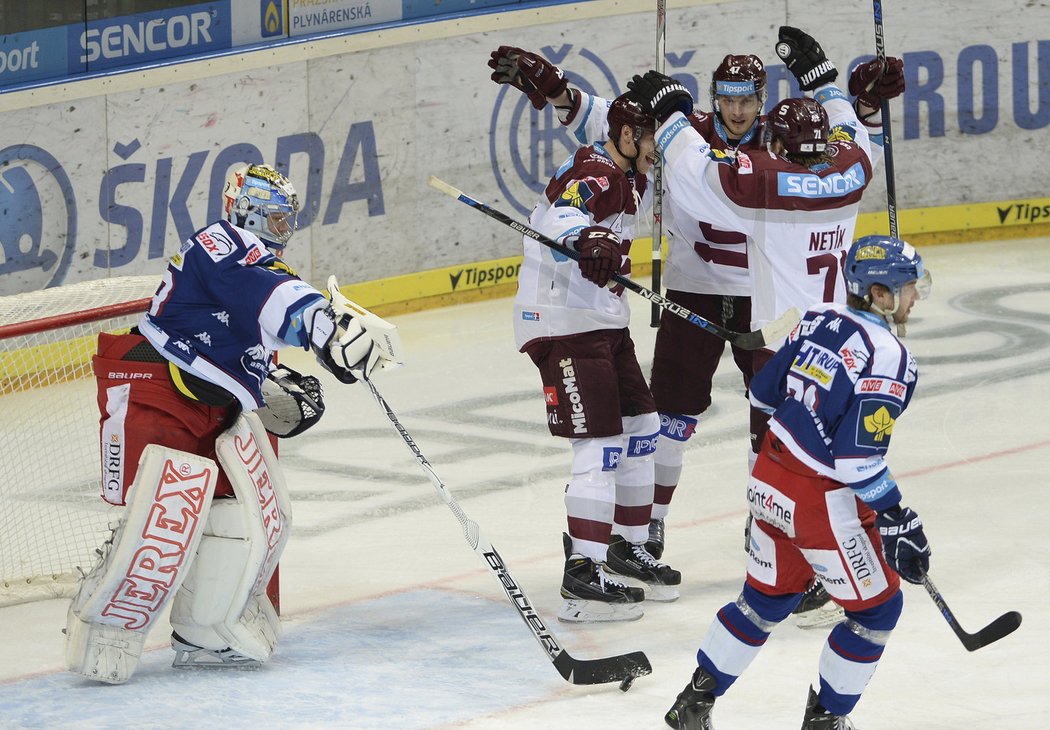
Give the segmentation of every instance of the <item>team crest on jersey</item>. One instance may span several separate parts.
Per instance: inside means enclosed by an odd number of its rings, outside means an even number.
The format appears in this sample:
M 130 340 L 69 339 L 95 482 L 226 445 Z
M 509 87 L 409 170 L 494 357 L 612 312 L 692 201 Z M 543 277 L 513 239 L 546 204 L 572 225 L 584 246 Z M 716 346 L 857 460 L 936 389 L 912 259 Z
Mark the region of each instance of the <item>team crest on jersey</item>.
M 717 148 L 709 147 L 707 153 L 709 158 L 717 162 L 725 164 L 733 164 L 735 160 L 735 154 Z
M 214 261 L 218 262 L 231 254 L 235 250 L 235 246 L 232 240 L 223 233 L 216 230 L 208 231 L 206 230 L 199 233 L 196 238 L 197 243 L 201 246 Z
M 858 445 L 874 448 L 886 448 L 889 444 L 895 422 L 900 413 L 900 407 L 894 403 L 878 400 L 868 400 L 861 405 L 858 415 L 857 440 Z
M 855 141 L 856 131 L 851 127 L 843 125 L 834 127 L 830 132 L 828 140 L 829 142 L 851 142 Z
M 582 181 L 575 181 L 568 187 L 563 192 L 554 204 L 555 207 L 570 207 L 582 210 L 586 210 L 586 203 L 594 195 L 586 180 Z

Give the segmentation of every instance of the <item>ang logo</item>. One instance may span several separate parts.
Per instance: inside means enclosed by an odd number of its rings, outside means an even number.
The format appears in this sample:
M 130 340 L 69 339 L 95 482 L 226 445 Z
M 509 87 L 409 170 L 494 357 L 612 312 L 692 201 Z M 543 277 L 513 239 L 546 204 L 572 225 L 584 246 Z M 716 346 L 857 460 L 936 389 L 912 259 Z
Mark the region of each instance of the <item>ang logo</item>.
M 549 105 L 540 111 L 534 110 L 526 95 L 507 85 L 501 85 L 491 119 L 489 141 L 492 170 L 501 193 L 520 215 L 528 215 L 537 196 L 542 193 L 548 181 L 568 156 L 581 145 L 572 137 L 567 127 L 561 124 L 554 109 Z M 567 44 L 556 48 L 544 46 L 537 52 L 559 67 L 580 68 L 592 67 L 594 71 L 590 75 L 604 80 L 599 91 L 582 77 L 571 71 L 564 73 L 571 86 L 604 98 L 613 98 L 621 93 L 615 76 L 606 64 L 592 52 Z
M 69 269 L 76 247 L 77 219 L 76 196 L 70 179 L 57 159 L 40 147 L 25 144 L 11 146 L 0 150 L 0 210 L 4 210 L 4 225 L 0 227 L 0 243 L 3 255 L 0 261 L 0 292 L 6 293 L 46 288 L 62 284 Z

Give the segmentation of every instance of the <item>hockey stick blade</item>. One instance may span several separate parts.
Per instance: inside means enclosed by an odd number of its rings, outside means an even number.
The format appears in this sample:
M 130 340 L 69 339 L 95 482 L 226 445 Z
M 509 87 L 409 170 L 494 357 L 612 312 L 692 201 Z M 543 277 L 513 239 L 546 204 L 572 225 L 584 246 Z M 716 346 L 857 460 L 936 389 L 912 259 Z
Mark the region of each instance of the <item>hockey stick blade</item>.
M 964 630 L 948 606 L 945 600 L 928 575 L 924 571 L 922 581 L 924 587 L 951 628 L 966 649 L 971 652 L 995 642 L 1014 632 L 1021 625 L 1022 617 L 1018 611 L 1011 611 L 999 617 L 976 633 L 971 634 Z
M 721 338 L 742 349 L 751 350 L 765 347 L 786 336 L 800 319 L 798 310 L 792 309 L 785 313 L 781 317 L 758 330 L 746 332 L 736 332 L 709 321 L 676 303 L 620 274 L 613 274 L 611 280 L 648 300 L 653 304 Z M 482 202 L 470 197 L 460 190 L 432 175 L 427 182 L 430 186 L 460 201 L 543 245 L 548 247 L 571 259 L 578 261 L 581 255 L 575 249 L 565 246 Z
M 563 678 L 573 684 L 584 685 L 620 682 L 630 686 L 630 679 L 650 674 L 653 669 L 644 653 L 636 652 L 593 660 L 582 660 L 572 657 L 562 646 L 535 610 L 531 601 L 522 588 L 511 575 L 504 561 L 495 548 L 482 534 L 479 526 L 467 516 L 369 377 L 363 377 L 363 382 L 368 386 L 376 403 L 392 424 L 442 499 L 459 521 L 465 538 L 472 549 L 485 563 L 528 628 Z
M 587 660 L 575 659 L 564 649 L 553 661 L 554 665 L 564 679 L 576 685 L 589 685 L 621 682 L 628 677 L 632 680 L 637 677 L 651 674 L 652 668 L 647 656 L 641 651 L 601 659 Z

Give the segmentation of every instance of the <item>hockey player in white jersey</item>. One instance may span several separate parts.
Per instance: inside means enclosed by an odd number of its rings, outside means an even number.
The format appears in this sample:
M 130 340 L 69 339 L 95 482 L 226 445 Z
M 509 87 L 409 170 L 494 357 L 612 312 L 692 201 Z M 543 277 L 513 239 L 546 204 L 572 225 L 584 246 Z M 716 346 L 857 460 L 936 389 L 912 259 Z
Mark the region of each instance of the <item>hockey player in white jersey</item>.
M 128 334 L 100 334 L 94 363 L 101 420 L 104 500 L 127 507 L 117 527 L 99 552 L 99 562 L 86 574 L 70 607 L 66 626 L 68 669 L 96 681 L 117 684 L 128 681 L 136 667 L 149 629 L 170 603 L 175 668 L 255 668 L 270 657 L 280 637 L 279 619 L 265 591 L 291 532 L 291 502 L 266 429 L 281 437 L 298 434 L 320 419 L 324 409 L 319 381 L 284 367 L 274 368 L 274 351 L 291 345 L 314 351 L 320 363 L 344 383 L 352 383 L 397 357 L 396 337 L 375 335 L 368 314 L 347 305 L 330 278 L 331 303 L 282 261 L 283 250 L 295 230 L 299 199 L 287 178 L 269 165 L 241 165 L 232 171 L 224 189 L 224 218 L 194 233 L 171 258 L 148 311 Z
M 664 549 L 664 520 L 681 475 L 684 449 L 697 430 L 699 417 L 711 403 L 711 384 L 725 341 L 664 312 L 658 329 L 650 385 L 662 421 L 656 456 L 656 484 L 648 550 L 659 559 Z M 673 187 L 664 191 L 664 224 L 670 243 L 664 278 L 668 298 L 707 318 L 735 330 L 747 330 L 751 323 L 750 280 L 748 274 L 747 235 L 712 223 L 709 217 L 696 217 L 694 205 L 680 206 L 681 188 Z M 727 55 L 713 72 L 710 86 L 711 112 L 692 111 L 686 118 L 713 148 L 713 154 L 765 151 L 762 109 L 766 96 L 766 73 L 761 60 L 755 55 Z M 563 72 L 540 55 L 512 46 L 501 46 L 489 55 L 492 81 L 513 85 L 527 95 L 535 108 L 553 104 L 561 120 L 582 144 L 605 138 L 607 102 L 568 85 Z M 856 97 L 855 108 L 864 125 L 873 130 L 881 126 L 880 100 L 893 98 L 904 91 L 901 60 L 890 56 L 885 67 L 877 60 L 859 64 L 850 75 L 849 89 Z M 733 355 L 747 388 L 753 368 L 753 353 L 733 347 Z M 794 306 L 803 310 L 811 301 L 797 301 Z M 871 132 L 881 144 L 881 135 Z
M 558 617 L 565 621 L 622 621 L 641 617 L 640 600 L 675 600 L 681 573 L 657 561 L 646 549 L 654 483 L 653 459 L 659 428 L 655 406 L 639 365 L 628 327 L 630 310 L 620 285 L 608 287 L 612 274 L 630 272 L 630 247 L 640 210 L 651 193 L 645 174 L 652 164 L 655 123 L 628 94 L 613 100 L 608 112 L 609 140 L 582 147 L 565 161 L 545 189 L 529 219 L 530 227 L 582 253 L 578 263 L 526 237 L 514 308 L 516 345 L 533 360 L 542 378 L 550 433 L 572 441 L 572 475 L 565 491 L 568 531 L 564 541 L 566 560 L 561 593 L 566 600 Z M 646 583 L 647 590 L 625 584 L 608 571 Z
M 847 730 L 854 727 L 848 717 L 871 679 L 904 604 L 898 577 L 919 584 L 929 566 L 930 548 L 917 513 L 901 505 L 902 494 L 885 461 L 895 423 L 911 401 L 917 381 L 917 365 L 901 339 L 914 302 L 928 294 L 929 276 L 916 249 L 899 239 L 871 235 L 857 240 L 848 250 L 844 268 L 848 291 L 847 304 L 819 304 L 808 311 L 777 353 L 752 380 L 751 402 L 772 416 L 747 491 L 753 521 L 745 585 L 738 599 L 722 607 L 702 640 L 693 677 L 664 718 L 668 725 L 679 730 L 710 730 L 712 707 L 749 665 L 777 625 L 794 609 L 812 576 L 818 575 L 834 601 L 845 609 L 845 618 L 831 630 L 819 660 L 819 690 L 809 689 L 802 730 Z

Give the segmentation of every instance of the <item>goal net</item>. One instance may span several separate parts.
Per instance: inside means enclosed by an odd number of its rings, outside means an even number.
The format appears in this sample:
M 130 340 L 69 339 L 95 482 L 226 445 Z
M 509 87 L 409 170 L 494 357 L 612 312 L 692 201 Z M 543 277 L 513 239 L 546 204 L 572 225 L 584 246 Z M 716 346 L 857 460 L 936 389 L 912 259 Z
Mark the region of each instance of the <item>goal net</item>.
M 89 571 L 95 561 L 95 554 L 122 510 L 108 505 L 100 498 L 101 465 L 98 438 L 99 416 L 91 367 L 98 332 L 126 330 L 135 324 L 159 283 L 158 275 L 99 280 L 0 298 L 0 449 L 3 474 L 0 478 L 0 605 L 72 595 L 80 575 L 78 567 Z

